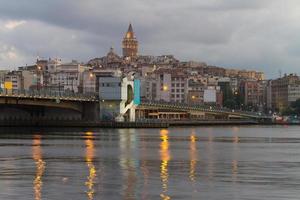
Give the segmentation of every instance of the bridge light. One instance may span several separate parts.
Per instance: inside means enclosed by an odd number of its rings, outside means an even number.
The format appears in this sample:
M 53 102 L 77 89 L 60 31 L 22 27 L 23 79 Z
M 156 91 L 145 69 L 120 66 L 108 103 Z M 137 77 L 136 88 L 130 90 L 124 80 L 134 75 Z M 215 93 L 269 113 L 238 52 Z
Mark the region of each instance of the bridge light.
M 92 74 L 91 72 L 89 75 L 90 78 L 93 78 L 94 76 L 93 72 Z

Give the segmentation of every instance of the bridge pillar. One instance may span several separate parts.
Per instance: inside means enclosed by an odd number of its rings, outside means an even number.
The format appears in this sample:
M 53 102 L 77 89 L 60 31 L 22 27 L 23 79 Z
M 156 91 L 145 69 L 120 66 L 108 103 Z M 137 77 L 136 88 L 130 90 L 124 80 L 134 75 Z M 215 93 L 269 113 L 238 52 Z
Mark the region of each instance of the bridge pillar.
M 135 122 L 136 117 L 135 113 L 136 115 L 135 110 L 135 108 L 130 108 L 130 120 L 129 118 L 130 122 Z
M 99 110 L 100 112 L 99 105 L 100 104 L 93 102 L 85 102 L 84 104 L 83 102 L 82 113 L 82 120 L 89 121 L 89 120 L 91 121 L 98 120 L 100 119 L 100 115 Z

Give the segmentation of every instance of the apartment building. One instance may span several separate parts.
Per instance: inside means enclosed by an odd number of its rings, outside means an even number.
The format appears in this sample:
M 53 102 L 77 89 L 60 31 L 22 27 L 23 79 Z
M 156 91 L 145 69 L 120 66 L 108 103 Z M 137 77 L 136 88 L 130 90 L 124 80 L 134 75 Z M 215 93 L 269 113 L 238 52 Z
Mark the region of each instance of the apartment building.
M 285 109 L 293 102 L 300 98 L 300 77 L 295 74 L 291 74 L 287 75 L 284 75 L 284 77 L 273 80 L 271 88 L 272 88 L 272 108 L 279 111 L 283 111 Z

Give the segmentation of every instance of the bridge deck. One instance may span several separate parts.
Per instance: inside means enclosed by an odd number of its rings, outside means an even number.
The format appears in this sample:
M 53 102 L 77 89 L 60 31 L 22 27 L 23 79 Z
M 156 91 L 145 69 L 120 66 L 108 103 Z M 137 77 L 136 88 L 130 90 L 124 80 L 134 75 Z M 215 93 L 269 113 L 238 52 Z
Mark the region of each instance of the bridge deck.
M 174 104 L 158 103 L 148 102 L 144 102 L 137 108 L 156 109 L 162 109 L 174 111 L 200 111 L 208 113 L 232 115 L 259 119 L 268 119 L 272 118 L 261 113 L 251 112 L 242 111 L 238 110 L 232 110 L 223 108 L 219 108 L 211 106 L 194 106 L 182 104 Z
M 95 102 L 100 101 L 94 96 L 88 96 L 73 94 L 75 95 L 54 95 L 42 93 L 18 93 L 10 94 L 0 93 L 0 97 L 14 98 L 18 98 L 35 99 L 43 99 L 54 100 L 71 101 L 90 102 Z

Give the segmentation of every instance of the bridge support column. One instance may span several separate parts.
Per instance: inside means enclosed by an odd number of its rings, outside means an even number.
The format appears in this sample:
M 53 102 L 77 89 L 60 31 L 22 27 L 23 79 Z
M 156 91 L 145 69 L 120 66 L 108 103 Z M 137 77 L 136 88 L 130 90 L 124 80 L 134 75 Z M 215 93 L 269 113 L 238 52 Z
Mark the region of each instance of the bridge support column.
M 135 117 L 136 112 L 135 114 L 135 108 L 130 108 L 129 113 L 130 111 L 130 118 L 129 116 L 130 120 L 129 118 L 130 122 L 135 122 L 136 116 Z
M 89 121 L 89 120 L 92 121 L 99 120 L 100 118 L 100 113 L 99 104 L 97 103 L 91 102 L 87 102 L 89 103 L 83 103 L 82 112 L 82 120 Z

